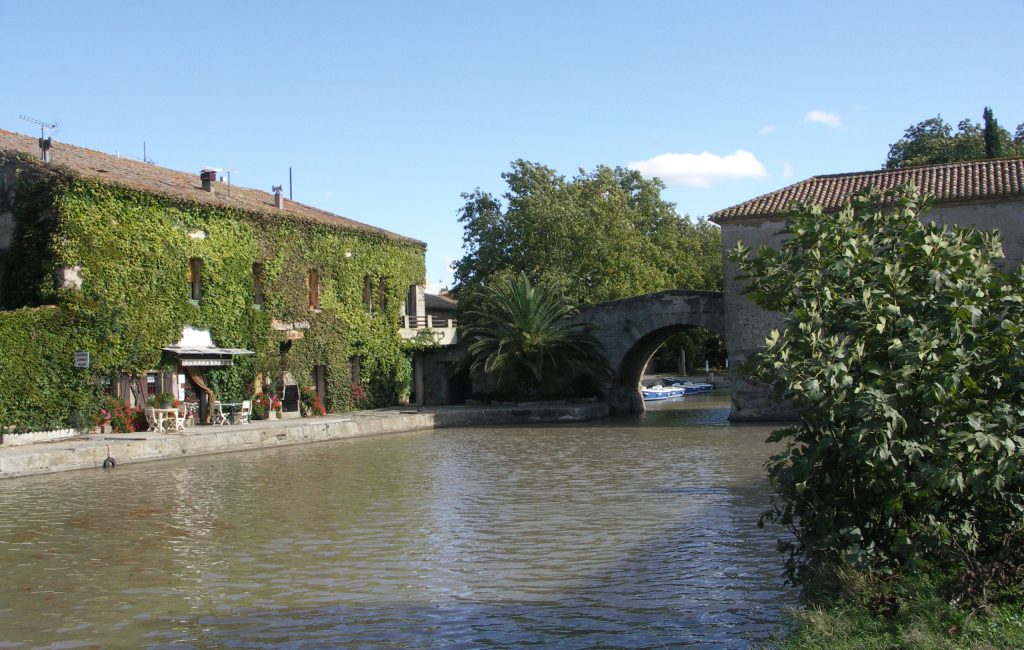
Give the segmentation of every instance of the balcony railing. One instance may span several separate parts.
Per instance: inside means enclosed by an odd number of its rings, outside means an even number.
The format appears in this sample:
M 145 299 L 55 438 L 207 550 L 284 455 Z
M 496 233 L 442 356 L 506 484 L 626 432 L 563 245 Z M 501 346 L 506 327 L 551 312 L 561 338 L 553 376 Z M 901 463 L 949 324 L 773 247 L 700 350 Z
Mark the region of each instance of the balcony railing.
M 404 339 L 413 339 L 421 332 L 428 329 L 433 332 L 438 343 L 442 345 L 451 345 L 457 341 L 457 321 L 453 318 L 434 317 L 430 315 L 422 316 L 406 316 L 400 316 L 399 329 L 400 336 Z

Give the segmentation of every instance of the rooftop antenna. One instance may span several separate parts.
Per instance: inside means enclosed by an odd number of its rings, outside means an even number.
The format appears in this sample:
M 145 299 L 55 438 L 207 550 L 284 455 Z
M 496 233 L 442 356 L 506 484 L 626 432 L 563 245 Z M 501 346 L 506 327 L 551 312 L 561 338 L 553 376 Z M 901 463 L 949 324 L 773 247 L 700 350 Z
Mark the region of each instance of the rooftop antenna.
M 57 129 L 58 125 L 55 123 L 49 123 L 24 115 L 19 115 L 20 119 L 36 124 L 40 126 L 40 138 L 42 139 L 46 137 L 45 132 L 48 129 L 52 131 Z
M 41 151 L 41 159 L 45 162 L 49 162 L 49 150 L 52 142 L 51 139 L 46 137 L 46 130 L 48 129 L 52 131 L 57 129 L 57 124 L 45 122 L 40 120 L 23 115 L 19 115 L 20 119 L 25 120 L 40 126 L 40 137 L 38 141 Z
M 222 170 L 227 173 L 227 186 L 228 184 L 227 191 L 229 197 L 231 194 L 231 172 L 239 170 L 229 169 Z
M 147 152 L 147 144 L 145 140 L 143 143 L 143 157 L 142 161 L 149 164 L 155 165 L 156 161 L 148 157 Z

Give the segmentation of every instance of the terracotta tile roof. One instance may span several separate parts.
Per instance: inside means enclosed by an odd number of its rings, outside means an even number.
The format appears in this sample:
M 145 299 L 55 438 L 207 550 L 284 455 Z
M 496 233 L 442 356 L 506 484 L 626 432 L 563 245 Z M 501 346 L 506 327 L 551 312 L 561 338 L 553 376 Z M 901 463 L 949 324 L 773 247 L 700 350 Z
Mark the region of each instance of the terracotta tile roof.
M 229 196 L 227 183 L 214 183 L 214 193 L 203 191 L 198 169 L 194 174 L 171 170 L 143 162 L 86 149 L 55 140 L 50 149 L 50 164 L 64 167 L 77 175 L 189 201 L 282 217 L 314 222 L 351 230 L 380 234 L 396 240 L 426 246 L 422 242 L 373 226 L 343 217 L 297 202 L 285 200 L 282 210 L 274 207 L 274 194 L 231 184 Z M 20 152 L 41 162 L 38 138 L 0 129 L 0 151 Z
M 921 190 L 934 195 L 936 205 L 950 202 L 1001 199 L 1024 196 L 1024 158 L 1013 158 L 928 165 L 894 170 L 885 170 L 816 176 L 714 213 L 708 218 L 715 223 L 770 217 L 781 214 L 794 202 L 813 202 L 821 205 L 826 212 L 839 209 L 851 194 L 871 184 L 885 191 L 906 183 L 913 183 Z

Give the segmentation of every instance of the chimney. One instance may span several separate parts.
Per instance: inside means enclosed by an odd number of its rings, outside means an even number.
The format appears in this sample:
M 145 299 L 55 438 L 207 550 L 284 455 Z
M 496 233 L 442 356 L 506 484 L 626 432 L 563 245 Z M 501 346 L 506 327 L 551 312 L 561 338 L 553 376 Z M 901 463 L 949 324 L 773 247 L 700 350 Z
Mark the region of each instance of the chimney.
M 41 151 L 41 157 L 42 161 L 46 163 L 50 162 L 50 148 L 52 144 L 52 138 L 39 138 L 38 141 Z
M 202 190 L 213 193 L 214 192 L 213 185 L 217 179 L 217 174 L 216 170 L 208 169 L 201 170 L 200 176 L 202 183 Z
M 274 194 L 274 204 L 276 208 L 281 209 L 283 208 L 284 200 L 282 194 L 283 186 L 272 186 L 272 190 Z

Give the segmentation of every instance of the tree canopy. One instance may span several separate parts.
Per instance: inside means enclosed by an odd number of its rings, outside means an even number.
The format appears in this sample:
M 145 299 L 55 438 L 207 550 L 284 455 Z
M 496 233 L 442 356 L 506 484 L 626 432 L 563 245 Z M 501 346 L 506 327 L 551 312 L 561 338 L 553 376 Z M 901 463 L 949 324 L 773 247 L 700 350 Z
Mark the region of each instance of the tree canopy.
M 756 257 L 739 245 L 732 254 L 757 304 L 787 314 L 783 331 L 772 332 L 754 373 L 796 404 L 802 413 L 797 425 L 774 432 L 772 439 L 789 443 L 767 466 L 777 498 L 767 518 L 791 527 L 796 539 L 781 545 L 791 553 L 789 567 L 795 577 L 807 576 L 806 568 L 843 563 L 884 572 L 930 563 L 964 572 L 967 581 L 1017 580 L 1024 567 L 1024 362 L 1019 340 L 1024 328 L 1024 277 L 1019 271 L 1010 277 L 995 267 L 1003 252 L 997 234 L 921 223 L 920 214 L 928 204 L 912 189 L 886 197 L 868 191 L 856 196 L 839 214 L 825 217 L 818 206 L 801 206 L 790 213 L 780 250 L 761 248 Z
M 986 106 L 983 113 L 983 124 L 974 123 L 968 117 L 960 121 L 954 134 L 951 126 L 942 119 L 941 115 L 927 119 L 907 128 L 902 138 L 891 145 L 885 166 L 888 170 L 920 165 L 975 160 L 990 158 L 1024 156 L 1024 123 L 1018 126 L 1013 136 L 999 125 L 990 108 Z
M 593 303 L 674 288 L 715 289 L 721 288 L 721 255 L 719 230 L 712 223 L 678 216 L 674 205 L 661 199 L 662 181 L 643 178 L 637 171 L 601 166 L 568 179 L 545 165 L 517 159 L 502 176 L 508 188 L 500 199 L 478 189 L 462 195 L 465 201 L 459 217 L 464 226 L 464 257 L 454 265 L 458 291 L 477 288 L 496 278 L 524 273 L 532 282 L 543 282 L 557 288 L 576 303 Z

